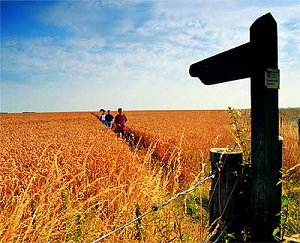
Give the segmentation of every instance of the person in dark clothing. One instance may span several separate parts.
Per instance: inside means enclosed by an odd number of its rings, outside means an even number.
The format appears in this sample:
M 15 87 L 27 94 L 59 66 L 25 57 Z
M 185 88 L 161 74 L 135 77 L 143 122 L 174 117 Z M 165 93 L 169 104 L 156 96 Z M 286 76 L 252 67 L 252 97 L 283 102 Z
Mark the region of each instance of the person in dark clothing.
M 114 122 L 116 126 L 116 131 L 118 134 L 118 136 L 122 135 L 122 138 L 125 138 L 126 126 L 127 120 L 128 122 L 127 118 L 123 112 L 122 108 L 119 108 L 118 111 L 118 113 L 115 118 Z
M 107 110 L 107 113 L 105 117 L 106 123 L 106 125 L 110 128 L 112 128 L 112 125 L 114 117 L 110 112 L 110 110 Z

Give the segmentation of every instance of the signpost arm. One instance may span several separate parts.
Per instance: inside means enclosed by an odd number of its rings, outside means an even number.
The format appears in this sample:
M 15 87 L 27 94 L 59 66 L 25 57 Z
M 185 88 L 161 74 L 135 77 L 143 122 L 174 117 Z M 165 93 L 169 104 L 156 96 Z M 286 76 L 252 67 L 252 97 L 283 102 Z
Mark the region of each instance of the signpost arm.
M 250 43 L 244 44 L 226 51 L 193 64 L 190 67 L 189 72 L 192 77 L 198 77 L 204 84 L 209 85 L 231 81 L 250 77 L 250 70 L 251 72 L 250 63 Z

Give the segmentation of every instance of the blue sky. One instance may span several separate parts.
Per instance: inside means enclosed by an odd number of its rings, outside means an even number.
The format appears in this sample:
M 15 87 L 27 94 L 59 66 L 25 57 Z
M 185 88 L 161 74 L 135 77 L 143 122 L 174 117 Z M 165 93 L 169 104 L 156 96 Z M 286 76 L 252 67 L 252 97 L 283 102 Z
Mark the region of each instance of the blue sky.
M 114 110 L 121 106 L 126 110 L 187 109 L 225 109 L 229 106 L 236 108 L 250 108 L 250 78 L 211 86 L 207 86 L 189 75 L 189 66 L 193 63 L 245 43 L 249 41 L 249 28 L 255 20 L 269 11 L 278 23 L 278 57 L 281 80 L 279 94 L 279 107 L 295 107 L 300 105 L 300 0 L 230 0 L 226 1 L 210 0 L 153 0 L 53 1 L 44 0 L 36 1 L 1 1 L 1 112 L 11 112 L 34 111 L 38 112 L 53 111 L 93 111 L 102 108 Z

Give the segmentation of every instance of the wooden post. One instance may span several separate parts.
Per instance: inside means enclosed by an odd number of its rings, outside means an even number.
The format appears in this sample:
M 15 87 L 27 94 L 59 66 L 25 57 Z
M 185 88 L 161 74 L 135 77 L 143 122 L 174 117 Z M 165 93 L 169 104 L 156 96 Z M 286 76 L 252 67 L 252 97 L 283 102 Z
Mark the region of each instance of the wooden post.
M 210 151 L 210 159 L 213 173 L 215 173 L 215 176 L 212 182 L 210 193 L 210 224 L 216 233 L 210 238 L 214 242 L 220 235 L 223 232 L 223 236 L 226 236 L 225 231 L 229 233 L 235 233 L 236 237 L 235 240 L 239 241 L 241 240 L 238 236 L 241 231 L 240 216 L 240 212 L 241 206 L 245 208 L 245 205 L 241 205 L 239 182 L 239 175 L 241 174 L 242 152 L 235 150 L 231 150 L 223 148 L 212 148 Z M 220 242 L 225 238 L 221 237 L 219 238 Z M 217 231 L 213 228 L 218 227 Z
M 281 209 L 281 192 L 276 185 L 281 178 L 280 170 L 282 166 L 282 157 L 279 152 L 280 148 L 280 144 L 278 140 L 279 129 L 278 98 L 279 80 L 277 38 L 277 24 L 272 15 L 268 13 L 257 19 L 250 28 L 250 42 L 198 62 L 191 65 L 189 72 L 192 77 L 198 77 L 204 84 L 211 85 L 247 77 L 251 77 L 251 153 L 252 157 L 251 170 L 252 175 L 251 198 L 251 241 L 267 242 L 274 241 L 273 232 L 280 224 L 280 217 L 277 216 Z
M 282 159 L 278 157 L 279 146 L 278 139 L 278 112 L 278 99 L 279 77 L 277 51 L 277 24 L 271 14 L 267 14 L 254 22 L 250 28 L 251 57 L 252 61 L 251 88 L 251 129 L 252 178 L 251 205 L 252 205 L 251 216 L 252 220 L 251 229 L 251 241 L 270 242 L 274 241 L 273 230 L 280 225 L 280 218 L 277 216 L 281 209 L 281 200 L 277 200 L 279 197 L 276 185 L 281 177 L 280 172 Z M 269 81 L 274 77 L 274 82 Z
M 298 120 L 298 144 L 300 150 L 300 117 Z

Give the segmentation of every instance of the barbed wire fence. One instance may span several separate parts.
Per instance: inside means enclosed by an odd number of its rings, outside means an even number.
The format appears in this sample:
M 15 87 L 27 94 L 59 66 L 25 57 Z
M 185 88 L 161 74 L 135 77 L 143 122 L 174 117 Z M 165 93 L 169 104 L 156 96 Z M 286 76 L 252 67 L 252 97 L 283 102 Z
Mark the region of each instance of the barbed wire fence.
M 138 221 L 146 216 L 152 212 L 157 211 L 161 208 L 167 205 L 181 196 L 191 192 L 193 191 L 205 182 L 215 177 L 215 173 L 210 173 L 210 175 L 204 178 L 188 189 L 180 192 L 166 201 L 155 205 L 153 207 L 137 217 L 125 224 L 106 234 L 92 242 L 92 243 L 96 243 L 102 241 L 110 236 L 115 233 L 120 231 L 124 229 L 135 222 Z
M 138 209 L 136 213 L 137 217 L 128 222 L 121 226 L 102 236 L 91 243 L 96 243 L 104 240 L 110 236 L 126 228 L 132 224 L 136 222 L 140 224 L 141 219 L 145 217 L 149 214 L 158 210 L 167 205 L 181 196 L 193 191 L 205 182 L 216 177 L 218 177 L 216 182 L 214 188 L 211 188 L 213 195 L 215 191 L 217 186 L 221 184 L 220 179 L 221 173 L 220 173 L 223 169 L 228 156 L 228 148 L 225 148 L 220 157 L 214 172 L 210 172 L 210 175 L 204 178 L 186 190 L 180 192 L 166 201 L 155 205 L 150 209 L 141 214 Z M 232 222 L 236 220 L 237 216 L 236 215 L 229 220 L 229 222 L 223 222 L 222 217 L 226 209 L 234 191 L 238 181 L 239 177 L 237 177 L 232 189 L 220 216 L 214 222 L 210 224 L 210 229 L 208 233 L 201 242 L 205 243 L 207 239 L 211 242 L 214 243 L 220 242 L 223 236 L 227 234 L 227 228 Z M 140 142 L 140 139 L 130 131 L 125 135 L 125 140 L 132 149 Z M 224 161 L 222 161 L 222 156 L 226 157 Z M 211 205 L 211 197 L 208 204 Z M 219 208 L 221 204 L 219 200 Z

